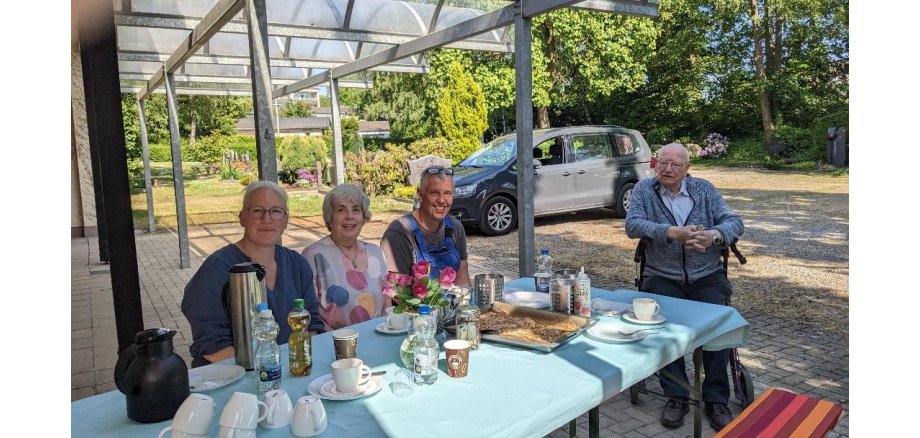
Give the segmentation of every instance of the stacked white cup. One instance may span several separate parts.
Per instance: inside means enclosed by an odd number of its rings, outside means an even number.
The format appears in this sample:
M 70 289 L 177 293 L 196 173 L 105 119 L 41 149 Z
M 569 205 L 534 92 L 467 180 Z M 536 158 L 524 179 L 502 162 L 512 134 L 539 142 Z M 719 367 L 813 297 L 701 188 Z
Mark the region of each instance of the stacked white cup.
M 219 422 L 220 426 L 219 438 L 255 438 L 258 423 L 266 418 L 268 414 L 268 409 L 266 403 L 259 401 L 254 394 L 239 392 L 235 392 L 231 397 L 223 409 Z M 261 406 L 262 413 L 258 414 Z
M 171 431 L 170 436 L 176 438 L 203 438 L 207 437 L 213 417 L 216 411 L 216 405 L 211 397 L 202 394 L 192 393 L 180 406 L 175 415 L 171 426 L 165 428 L 159 433 L 158 438 L 162 438 L 166 433 Z

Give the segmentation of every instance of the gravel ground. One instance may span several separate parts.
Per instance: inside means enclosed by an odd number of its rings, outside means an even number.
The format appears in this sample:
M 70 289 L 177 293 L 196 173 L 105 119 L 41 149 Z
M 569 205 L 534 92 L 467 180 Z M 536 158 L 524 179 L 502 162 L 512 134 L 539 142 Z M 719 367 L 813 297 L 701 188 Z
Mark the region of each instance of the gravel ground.
M 729 275 L 734 285 L 732 304 L 744 314 L 764 315 L 841 334 L 848 334 L 849 244 L 849 176 L 727 168 L 691 168 L 692 175 L 710 180 L 722 193 L 729 205 L 742 216 L 746 229 L 738 246 L 749 262 L 742 267 L 733 256 L 729 265 Z M 615 219 L 612 210 L 596 209 L 535 219 L 535 248 L 550 247 L 556 269 L 585 267 L 594 285 L 607 289 L 632 289 L 637 267 L 632 260 L 636 241 L 626 237 L 623 219 Z M 468 229 L 468 248 L 470 253 L 488 258 L 518 258 L 517 232 L 497 237 L 489 237 Z M 366 225 L 364 235 L 381 233 L 396 214 L 375 214 L 373 222 Z

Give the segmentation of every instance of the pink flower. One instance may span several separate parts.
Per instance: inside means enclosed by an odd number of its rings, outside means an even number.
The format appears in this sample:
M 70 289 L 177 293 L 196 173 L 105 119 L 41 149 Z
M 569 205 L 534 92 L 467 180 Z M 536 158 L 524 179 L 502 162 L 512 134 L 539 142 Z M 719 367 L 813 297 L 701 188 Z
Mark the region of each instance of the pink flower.
M 395 274 L 400 277 L 398 277 L 397 285 L 404 288 L 409 287 L 412 283 L 413 277 L 406 275 Z
M 415 296 L 420 299 L 424 298 L 428 293 L 428 289 L 425 284 L 421 281 L 416 281 L 412 287 L 412 291 Z
M 440 271 L 439 276 L 439 283 L 442 288 L 449 288 L 453 286 L 456 279 L 457 273 L 452 267 L 446 267 Z
M 393 298 L 396 296 L 396 292 L 394 286 L 390 284 L 384 284 L 382 291 L 382 294 L 388 297 Z
M 385 277 L 384 282 L 388 285 L 394 286 L 399 283 L 398 282 L 400 277 L 400 274 L 392 272 L 389 272 Z
M 430 263 L 424 261 L 420 261 L 412 266 L 413 275 L 416 279 L 420 279 L 428 276 L 430 271 Z

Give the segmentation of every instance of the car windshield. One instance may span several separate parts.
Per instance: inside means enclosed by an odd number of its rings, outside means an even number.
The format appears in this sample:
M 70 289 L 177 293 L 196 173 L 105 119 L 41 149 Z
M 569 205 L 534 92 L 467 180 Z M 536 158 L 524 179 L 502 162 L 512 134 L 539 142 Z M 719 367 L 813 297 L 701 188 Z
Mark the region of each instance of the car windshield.
M 458 164 L 458 166 L 465 167 L 493 167 L 503 165 L 516 156 L 516 136 L 510 136 L 496 139 L 482 146 L 465 159 Z

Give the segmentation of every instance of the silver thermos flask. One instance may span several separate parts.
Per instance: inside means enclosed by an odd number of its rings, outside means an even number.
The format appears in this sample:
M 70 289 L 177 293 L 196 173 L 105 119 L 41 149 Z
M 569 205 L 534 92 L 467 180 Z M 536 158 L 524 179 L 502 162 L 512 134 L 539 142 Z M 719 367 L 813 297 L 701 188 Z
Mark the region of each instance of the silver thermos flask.
M 257 263 L 246 262 L 234 265 L 229 271 L 229 307 L 235 355 L 235 363 L 248 371 L 254 370 L 254 358 L 252 331 L 252 322 L 256 316 L 256 308 L 259 303 L 267 303 L 266 289 L 264 284 L 265 270 L 263 266 Z

